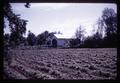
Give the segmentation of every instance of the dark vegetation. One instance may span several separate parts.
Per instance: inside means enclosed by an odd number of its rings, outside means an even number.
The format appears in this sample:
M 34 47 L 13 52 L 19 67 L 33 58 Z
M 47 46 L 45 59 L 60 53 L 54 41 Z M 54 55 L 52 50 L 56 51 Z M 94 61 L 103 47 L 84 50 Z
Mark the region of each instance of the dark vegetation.
M 76 29 L 76 33 L 75 36 L 76 34 L 76 39 L 72 40 L 71 42 L 71 46 L 74 47 L 75 45 L 79 45 L 76 47 L 117 47 L 117 15 L 114 11 L 113 9 L 105 8 L 102 13 L 102 15 L 99 19 L 98 21 L 98 25 L 96 26 L 98 26 L 97 30 L 95 34 L 92 35 L 94 36 L 89 36 L 83 40 L 82 40 L 84 37 L 84 30 L 81 29 L 81 25 L 77 31 Z M 103 31 L 105 32 L 105 36 L 103 37 L 102 38 L 103 32 Z M 84 41 L 83 42 L 83 43 L 80 42 Z
M 113 9 L 105 8 L 102 13 L 102 15 L 97 22 L 97 29 L 95 33 L 91 36 L 86 37 L 86 38 L 84 37 L 85 31 L 81 25 L 78 29 L 77 29 L 75 34 L 75 38 L 71 39 L 70 43 L 70 47 L 78 47 L 76 48 L 83 47 L 117 47 L 117 15 Z M 46 40 L 48 36 L 56 34 L 57 33 L 53 33 L 55 32 L 50 33 L 47 31 L 46 31 L 42 33 L 37 36 L 35 36 L 35 34 L 30 31 L 29 32 L 27 38 L 26 38 L 23 36 L 26 32 L 26 28 L 27 20 L 22 19 L 21 20 L 20 15 L 15 15 L 17 14 L 13 13 L 12 9 L 9 3 L 7 5 L 7 2 L 4 6 L 4 18 L 8 20 L 9 22 L 9 26 L 11 33 L 9 34 L 5 34 L 4 37 L 4 41 L 5 45 L 7 44 L 11 46 L 12 47 L 14 47 L 21 44 L 21 43 L 25 45 L 32 45 L 30 46 L 37 45 L 42 45 L 47 43 L 48 46 L 50 43 L 51 42 L 47 41 Z M 53 47 L 57 47 L 56 41 L 53 41 Z M 103 32 L 105 33 L 104 38 L 103 36 Z M 28 5 L 28 3 L 24 6 Z M 30 6 L 26 7 L 29 8 L 29 7 Z

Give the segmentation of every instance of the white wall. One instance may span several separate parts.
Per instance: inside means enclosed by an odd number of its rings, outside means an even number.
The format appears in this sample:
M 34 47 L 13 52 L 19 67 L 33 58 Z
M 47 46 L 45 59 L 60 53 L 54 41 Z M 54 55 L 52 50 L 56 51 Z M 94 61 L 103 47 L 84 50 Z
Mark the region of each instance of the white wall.
M 64 48 L 65 42 L 66 44 L 65 40 L 59 40 L 58 38 L 57 43 L 58 46 L 63 46 Z

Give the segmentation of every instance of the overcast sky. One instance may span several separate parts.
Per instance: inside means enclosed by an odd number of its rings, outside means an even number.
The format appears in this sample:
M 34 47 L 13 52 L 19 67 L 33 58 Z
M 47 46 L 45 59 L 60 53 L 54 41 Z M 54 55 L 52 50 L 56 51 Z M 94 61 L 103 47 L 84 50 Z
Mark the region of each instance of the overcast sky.
M 35 34 L 36 35 L 41 34 L 39 33 L 46 31 L 44 30 L 48 30 L 50 32 L 59 31 L 63 34 L 61 35 L 55 35 L 59 38 L 69 38 L 73 37 L 76 30 L 81 24 L 86 31 L 86 33 L 85 35 L 87 36 L 92 34 L 93 26 L 101 15 L 102 15 L 102 11 L 107 7 L 108 8 L 112 8 L 116 11 L 115 12 L 117 11 L 117 7 L 116 4 L 107 4 L 85 3 L 31 3 L 30 6 L 31 4 L 30 8 L 28 8 L 24 7 L 25 3 L 13 3 L 11 4 L 13 9 L 14 13 L 19 14 L 20 14 L 22 19 L 24 19 L 28 20 L 26 36 L 27 36 L 29 30 Z M 8 28 L 7 29 L 6 27 L 5 32 L 8 32 Z

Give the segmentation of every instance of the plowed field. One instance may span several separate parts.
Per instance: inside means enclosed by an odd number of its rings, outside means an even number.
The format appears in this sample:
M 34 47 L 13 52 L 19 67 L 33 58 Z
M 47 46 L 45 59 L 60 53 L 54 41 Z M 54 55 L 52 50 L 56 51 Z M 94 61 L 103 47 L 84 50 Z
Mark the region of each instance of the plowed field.
M 54 49 L 50 48 L 52 49 L 17 49 L 11 50 L 12 61 L 11 65 L 6 64 L 6 62 L 4 62 L 4 70 L 6 74 L 7 75 L 15 79 L 64 79 L 69 80 L 73 79 L 82 80 L 82 79 L 87 80 L 92 80 L 101 79 L 99 80 L 106 79 L 116 79 L 117 75 L 117 49 L 115 48 L 88 48 L 70 49 Z

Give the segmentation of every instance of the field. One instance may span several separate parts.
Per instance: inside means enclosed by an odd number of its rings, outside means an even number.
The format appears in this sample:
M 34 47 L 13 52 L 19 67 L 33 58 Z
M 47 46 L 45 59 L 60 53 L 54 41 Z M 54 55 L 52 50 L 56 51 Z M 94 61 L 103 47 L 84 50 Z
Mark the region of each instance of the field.
M 12 62 L 9 66 L 5 61 L 4 64 L 4 70 L 6 74 L 7 75 L 12 78 L 17 79 L 61 79 L 70 80 L 74 79 L 79 80 L 97 80 L 112 79 L 116 79 L 117 75 L 117 49 L 115 48 L 88 48 L 70 49 L 52 49 L 54 48 L 48 49 L 34 49 L 30 48 L 32 49 L 17 49 L 11 50 L 12 60 Z

